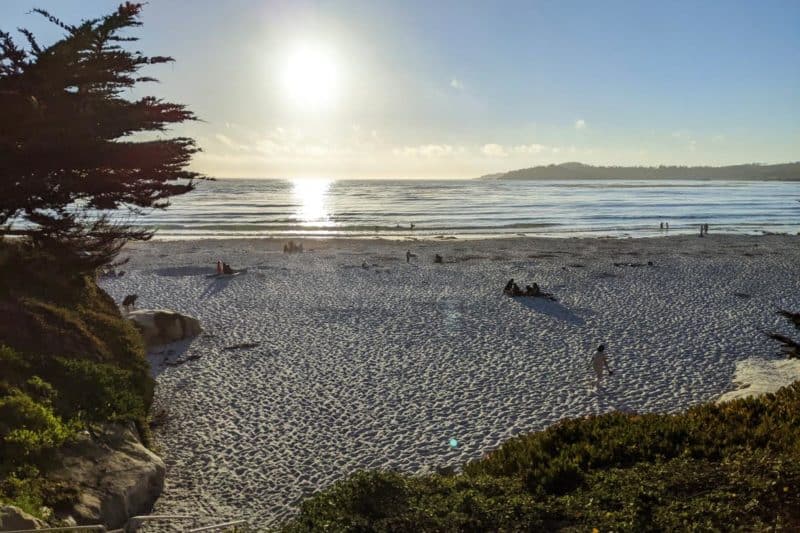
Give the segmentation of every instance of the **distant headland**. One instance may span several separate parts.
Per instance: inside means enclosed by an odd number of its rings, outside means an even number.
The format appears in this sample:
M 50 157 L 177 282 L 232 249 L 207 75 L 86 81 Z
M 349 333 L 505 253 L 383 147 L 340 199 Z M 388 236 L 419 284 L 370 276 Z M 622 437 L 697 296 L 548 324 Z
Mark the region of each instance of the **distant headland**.
M 702 179 L 756 180 L 800 181 L 800 162 L 768 165 L 756 164 L 747 164 L 715 167 L 709 166 L 663 166 L 653 167 L 595 166 L 574 162 L 546 165 L 486 175 L 479 179 L 521 180 L 599 179 Z

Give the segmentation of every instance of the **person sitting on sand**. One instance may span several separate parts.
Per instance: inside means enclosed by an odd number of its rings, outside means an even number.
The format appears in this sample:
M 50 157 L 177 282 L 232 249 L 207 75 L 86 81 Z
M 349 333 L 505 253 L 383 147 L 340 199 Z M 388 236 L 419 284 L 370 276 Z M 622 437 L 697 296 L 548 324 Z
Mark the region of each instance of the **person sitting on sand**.
M 507 295 L 511 296 L 514 284 L 514 280 L 512 277 L 505 286 L 503 290 L 503 293 Z
M 540 288 L 537 283 L 534 282 L 532 286 L 528 285 L 529 286 L 526 286 L 525 296 L 536 297 L 542 296 L 543 294 Z
M 519 286 L 516 282 L 514 282 L 512 288 L 512 296 L 516 297 L 521 296 L 524 294 L 523 292 Z
M 222 265 L 223 274 L 226 275 L 233 275 L 234 273 L 233 269 L 232 269 L 228 263 L 223 262 Z
M 614 373 L 610 368 L 605 353 L 605 347 L 602 343 L 597 349 L 592 358 L 592 364 L 596 377 L 597 385 L 601 384 L 603 373 L 603 368 L 605 368 L 608 372 L 610 376 Z

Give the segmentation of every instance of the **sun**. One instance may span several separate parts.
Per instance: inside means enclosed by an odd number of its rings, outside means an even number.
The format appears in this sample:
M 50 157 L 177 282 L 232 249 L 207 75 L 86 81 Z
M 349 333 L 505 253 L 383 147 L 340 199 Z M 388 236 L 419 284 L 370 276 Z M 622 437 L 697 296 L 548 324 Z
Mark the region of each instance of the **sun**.
M 336 58 L 331 49 L 321 44 L 304 44 L 295 47 L 288 55 L 282 73 L 283 89 L 287 97 L 298 106 L 304 109 L 316 111 L 331 107 L 338 98 L 340 76 Z

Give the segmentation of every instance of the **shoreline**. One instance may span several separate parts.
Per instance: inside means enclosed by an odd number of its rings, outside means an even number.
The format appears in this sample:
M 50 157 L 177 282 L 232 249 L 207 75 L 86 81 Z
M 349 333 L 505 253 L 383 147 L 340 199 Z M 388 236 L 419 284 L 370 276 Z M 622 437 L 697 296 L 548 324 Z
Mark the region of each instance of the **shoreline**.
M 274 526 L 291 516 L 302 498 L 361 468 L 391 468 L 413 473 L 460 465 L 493 449 L 509 437 L 547 427 L 561 419 L 611 411 L 672 412 L 716 399 L 731 390 L 738 365 L 747 359 L 779 360 L 777 345 L 760 332 L 767 330 L 790 332 L 775 307 L 800 308 L 800 236 L 746 236 L 713 234 L 702 239 L 696 236 L 632 239 L 513 237 L 481 240 L 401 241 L 370 239 L 303 239 L 305 254 L 282 254 L 283 238 L 136 242 L 121 253 L 132 258 L 124 277 L 101 282 L 114 299 L 136 292 L 143 307 L 167 307 L 199 317 L 207 333 L 189 343 L 165 348 L 160 355 L 151 355 L 158 382 L 154 410 L 164 409 L 166 424 L 155 432 L 167 466 L 166 489 L 155 511 L 179 513 L 198 508 L 225 517 L 244 517 Z M 503 297 L 500 291 L 510 276 L 524 284 L 535 281 L 559 299 L 554 304 Z M 586 361 L 599 342 L 607 343 L 614 375 L 599 390 L 593 386 Z M 249 272 L 223 281 L 205 279 L 218 258 Z M 163 365 L 190 356 L 200 357 L 179 366 Z M 443 255 L 443 265 L 432 262 L 435 253 Z M 406 249 L 418 255 L 406 264 Z M 447 445 L 450 437 L 459 440 L 457 449 Z
M 584 241 L 588 243 L 596 241 L 638 242 L 659 240 L 700 239 L 697 233 L 690 233 L 673 230 L 677 233 L 660 235 L 624 236 L 610 235 L 590 236 L 586 235 L 566 236 L 561 235 L 553 236 L 525 235 L 514 234 L 478 235 L 474 237 L 458 237 L 450 235 L 418 236 L 403 236 L 395 238 L 371 235 L 357 236 L 268 236 L 244 236 L 194 237 L 158 238 L 158 233 L 151 241 L 129 243 L 122 252 L 124 256 L 126 249 L 133 248 L 146 244 L 155 244 L 181 242 L 202 243 L 224 243 L 228 241 L 239 243 L 250 241 L 254 243 L 265 241 L 280 241 L 281 245 L 291 240 L 327 243 L 335 242 L 344 245 L 365 242 L 370 242 L 387 244 L 412 243 L 428 244 L 433 243 L 449 244 L 464 243 L 492 243 L 505 241 L 534 243 L 538 241 L 549 243 Z M 800 243 L 800 233 L 796 234 L 781 232 L 766 232 L 755 234 L 713 232 L 702 238 L 711 240 L 728 239 L 755 239 L 775 237 L 780 238 L 796 238 Z
M 157 233 L 151 242 L 199 241 L 244 240 L 339 240 L 347 241 L 360 240 L 399 242 L 451 241 L 456 240 L 464 242 L 501 240 L 508 239 L 541 239 L 554 240 L 577 239 L 615 239 L 619 240 L 697 237 L 696 228 L 674 227 L 667 232 L 660 230 L 645 230 L 633 229 L 629 232 L 621 230 L 619 234 L 610 234 L 599 231 L 595 232 L 586 231 L 582 232 L 577 231 L 572 235 L 568 233 L 536 234 L 532 232 L 522 233 L 507 232 L 503 233 L 477 233 L 469 234 L 447 233 L 425 233 L 425 228 L 420 229 L 418 234 L 400 234 L 392 236 L 368 233 L 358 234 L 307 234 L 303 233 L 282 235 L 222 235 L 184 236 L 174 235 L 162 237 Z M 800 236 L 800 232 L 775 232 L 766 230 L 733 232 L 714 231 L 713 236 L 740 237 L 786 236 Z

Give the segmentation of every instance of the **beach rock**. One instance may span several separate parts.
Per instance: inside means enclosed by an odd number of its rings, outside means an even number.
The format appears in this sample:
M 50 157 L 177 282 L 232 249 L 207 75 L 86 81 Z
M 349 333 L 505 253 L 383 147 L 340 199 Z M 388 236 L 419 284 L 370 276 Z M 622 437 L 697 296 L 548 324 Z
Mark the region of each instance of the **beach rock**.
M 0 506 L 0 531 L 9 531 L 29 529 L 37 529 L 45 527 L 44 522 L 26 513 L 17 507 L 10 505 Z
M 84 435 L 75 443 L 60 453 L 59 461 L 62 466 L 50 476 L 52 480 L 64 480 L 77 489 L 79 496 L 70 509 L 63 510 L 63 514 L 71 516 L 80 524 L 103 524 L 109 528 L 122 527 L 130 517 L 150 512 L 164 485 L 165 465 L 161 459 L 141 444 L 134 426 L 109 425 L 91 435 Z
M 125 317 L 133 323 L 141 333 L 147 346 L 151 347 L 197 336 L 203 331 L 198 319 L 171 310 L 161 309 L 141 309 L 128 312 Z

